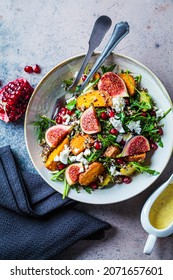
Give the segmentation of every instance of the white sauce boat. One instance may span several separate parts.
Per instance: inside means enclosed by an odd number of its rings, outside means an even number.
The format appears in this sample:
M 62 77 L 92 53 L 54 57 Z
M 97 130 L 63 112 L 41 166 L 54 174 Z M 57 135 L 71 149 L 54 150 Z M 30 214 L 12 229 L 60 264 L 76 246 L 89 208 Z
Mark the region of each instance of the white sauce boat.
M 171 235 L 173 232 L 173 220 L 166 228 L 162 229 L 158 229 L 152 226 L 150 222 L 149 216 L 152 205 L 162 192 L 166 189 L 169 184 L 173 182 L 173 174 L 172 174 L 169 179 L 158 188 L 148 199 L 144 205 L 141 214 L 141 223 L 143 227 L 149 234 L 144 248 L 143 253 L 147 254 L 151 254 L 152 251 L 154 247 L 157 237 L 165 237 Z

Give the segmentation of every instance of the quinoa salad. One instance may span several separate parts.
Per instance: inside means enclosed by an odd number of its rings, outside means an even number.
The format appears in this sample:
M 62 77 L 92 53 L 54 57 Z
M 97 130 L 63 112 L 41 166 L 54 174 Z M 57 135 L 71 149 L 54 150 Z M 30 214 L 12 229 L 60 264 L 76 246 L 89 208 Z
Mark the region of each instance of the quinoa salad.
M 155 103 L 146 87 L 141 86 L 142 77 L 140 73 L 136 76 L 129 70 L 124 71 L 114 64 L 109 67 L 103 65 L 93 76 L 89 83 L 81 93 L 78 85 L 76 89 L 77 94 L 69 94 L 65 106 L 56 111 L 55 117 L 51 119 L 46 116 L 39 116 L 33 124 L 36 128 L 37 138 L 42 149 L 41 158 L 43 163 L 50 173 L 52 181 L 64 181 L 64 187 L 63 198 L 67 197 L 70 189 L 75 189 L 78 193 L 83 188 L 88 194 L 98 190 L 112 187 L 116 188 L 116 184 L 130 184 L 134 177 L 141 173 L 147 173 L 151 176 L 160 174 L 157 170 L 152 170 L 148 164 L 148 158 L 152 157 L 153 152 L 157 153 L 157 149 L 163 147 L 162 136 L 164 133 L 164 125 L 161 121 L 169 113 L 171 109 L 165 112 Z M 62 81 L 63 86 L 65 91 L 72 84 L 75 76 L 70 79 Z M 83 82 L 86 78 L 90 70 L 87 68 L 84 73 L 79 84 Z

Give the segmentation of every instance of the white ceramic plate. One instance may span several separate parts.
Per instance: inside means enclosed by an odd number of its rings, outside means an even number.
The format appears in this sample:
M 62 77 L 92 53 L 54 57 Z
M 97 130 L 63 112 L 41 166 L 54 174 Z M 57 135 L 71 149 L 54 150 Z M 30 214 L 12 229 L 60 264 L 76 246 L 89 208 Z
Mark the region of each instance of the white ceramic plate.
M 62 80 L 72 77 L 76 71 L 78 71 L 83 61 L 84 55 L 78 55 L 80 56 L 73 57 L 59 64 L 50 71 L 41 81 L 36 88 L 28 105 L 25 120 L 25 138 L 28 151 L 31 159 L 35 167 L 39 173 L 48 184 L 59 192 L 63 194 L 63 183 L 59 182 L 54 182 L 50 180 L 51 176 L 50 172 L 45 168 L 40 157 L 41 149 L 37 142 L 35 131 L 33 124 L 38 115 L 45 115 L 50 117 L 57 97 L 60 92 L 62 92 Z M 87 203 L 96 204 L 106 204 L 118 202 L 128 199 L 140 193 L 150 186 L 158 177 L 144 174 L 139 174 L 134 177 L 131 184 L 121 184 L 105 189 L 99 189 L 94 191 L 90 194 L 83 190 L 79 193 L 74 190 L 70 190 L 69 197 L 75 200 Z M 142 75 L 142 86 L 148 88 L 149 92 L 153 99 L 153 100 L 157 102 L 157 106 L 165 111 L 172 107 L 172 102 L 166 90 L 160 81 L 150 70 L 140 63 L 128 57 L 112 53 L 103 65 L 111 65 L 116 63 L 123 70 L 129 69 L 134 75 Z M 151 158 L 151 169 L 157 170 L 161 174 L 167 164 L 172 153 L 173 141 L 173 128 L 172 130 L 173 115 L 172 110 L 163 121 L 165 125 L 164 128 L 164 134 L 162 139 L 164 144 L 163 148 L 158 148 Z M 92 56 L 90 63 L 90 68 L 94 63 L 98 55 L 98 54 Z

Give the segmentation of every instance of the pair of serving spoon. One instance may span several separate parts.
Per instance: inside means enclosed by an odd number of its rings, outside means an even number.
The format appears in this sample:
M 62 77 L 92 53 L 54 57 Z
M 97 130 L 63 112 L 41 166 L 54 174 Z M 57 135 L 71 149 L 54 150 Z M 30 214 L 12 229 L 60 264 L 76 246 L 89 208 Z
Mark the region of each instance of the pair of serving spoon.
M 111 53 L 115 47 L 129 32 L 129 26 L 127 22 L 126 21 L 122 21 L 116 24 L 114 28 L 113 32 L 107 44 L 102 52 L 97 59 L 95 63 L 84 82 L 82 84 L 78 85 L 79 82 L 90 59 L 95 49 L 99 46 L 105 35 L 109 29 L 112 23 L 111 19 L 107 16 L 100 16 L 96 21 L 93 28 L 89 41 L 89 46 L 88 51 L 86 55 L 79 71 L 73 83 L 68 89 L 68 91 L 64 92 L 60 95 L 58 97 L 53 108 L 52 119 L 54 119 L 60 108 L 64 106 L 66 98 L 67 95 L 68 96 L 68 93 L 73 93 L 74 96 L 76 92 L 76 85 L 77 87 L 77 84 L 79 89 L 77 93 L 82 92 L 84 88 L 87 84 L 93 75 L 100 67 L 106 59 Z

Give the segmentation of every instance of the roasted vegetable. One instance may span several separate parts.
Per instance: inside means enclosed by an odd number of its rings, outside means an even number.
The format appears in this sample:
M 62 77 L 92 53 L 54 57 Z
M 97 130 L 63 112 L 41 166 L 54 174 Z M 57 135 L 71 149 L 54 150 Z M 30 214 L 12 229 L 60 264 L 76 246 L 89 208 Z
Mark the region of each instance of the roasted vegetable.
M 79 177 L 79 183 L 84 186 L 87 186 L 91 184 L 91 183 L 96 181 L 99 175 L 103 174 L 104 171 L 104 167 L 102 163 L 98 162 L 93 162 L 95 163 L 92 163 L 89 167 L 85 172 L 80 174 Z
M 124 166 L 120 169 L 121 174 L 125 176 L 130 176 L 135 173 L 136 169 L 134 166 L 129 163 L 130 164 L 128 164 Z
M 129 156 L 127 157 L 127 161 L 130 162 L 144 162 L 144 161 L 146 157 L 146 153 L 141 153 L 141 154 Z
M 115 157 L 120 154 L 121 151 L 119 147 L 118 146 L 114 146 L 112 145 L 110 146 L 106 149 L 106 150 L 104 154 L 105 157 L 113 158 L 117 158 Z
M 122 73 L 118 75 L 122 78 L 126 85 L 129 95 L 132 96 L 135 94 L 135 81 L 133 76 L 127 73 Z
M 74 155 L 77 155 L 85 150 L 86 147 L 90 145 L 90 143 L 92 143 L 93 142 L 91 137 L 88 135 L 81 135 L 79 134 L 77 135 L 73 138 L 72 139 L 70 142 L 70 144 L 71 150 Z
M 111 97 L 107 92 L 103 91 L 95 90 L 96 91 L 87 92 L 86 94 L 80 95 L 77 99 L 77 104 L 76 104 L 78 109 L 85 108 L 85 109 L 90 107 L 92 103 L 94 106 L 95 107 L 107 107 L 112 105 L 112 101 Z
M 45 164 L 46 168 L 47 168 L 52 171 L 58 170 L 58 163 L 54 161 L 55 156 L 59 156 L 61 152 L 64 148 L 65 145 L 69 145 L 69 141 L 68 137 L 64 139 L 59 146 L 52 151 L 47 160 Z

